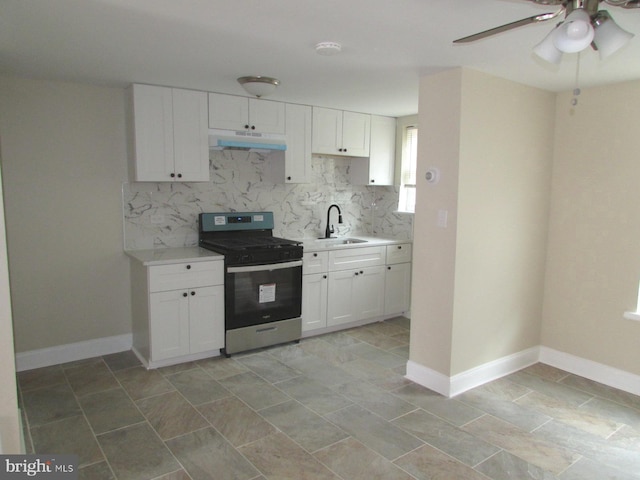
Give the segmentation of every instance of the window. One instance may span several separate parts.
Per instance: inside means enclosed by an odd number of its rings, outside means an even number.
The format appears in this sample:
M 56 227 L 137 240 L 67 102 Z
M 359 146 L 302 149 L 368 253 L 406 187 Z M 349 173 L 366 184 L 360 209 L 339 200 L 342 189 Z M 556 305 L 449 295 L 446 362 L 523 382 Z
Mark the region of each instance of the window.
M 624 313 L 624 318 L 631 320 L 633 320 L 640 321 L 640 287 L 639 287 L 637 304 L 636 311 L 634 312 L 629 311 Z
M 408 125 L 403 131 L 401 166 L 401 176 L 399 198 L 398 211 L 414 213 L 415 209 L 416 189 L 417 152 L 418 132 L 418 127 L 414 125 Z

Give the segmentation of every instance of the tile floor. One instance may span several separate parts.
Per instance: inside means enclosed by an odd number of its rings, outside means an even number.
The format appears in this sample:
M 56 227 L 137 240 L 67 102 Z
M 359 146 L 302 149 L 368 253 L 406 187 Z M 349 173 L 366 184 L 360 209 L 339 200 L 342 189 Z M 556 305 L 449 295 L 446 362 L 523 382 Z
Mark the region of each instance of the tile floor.
M 449 400 L 403 378 L 408 353 L 409 321 L 403 317 L 388 321 L 224 359 L 216 358 L 147 372 L 130 352 L 19 373 L 18 377 L 28 448 L 35 453 L 74 453 L 80 455 L 80 479 L 175 480 L 341 479 L 345 480 L 508 479 L 614 480 L 640 479 L 640 398 L 544 365 L 538 364 Z

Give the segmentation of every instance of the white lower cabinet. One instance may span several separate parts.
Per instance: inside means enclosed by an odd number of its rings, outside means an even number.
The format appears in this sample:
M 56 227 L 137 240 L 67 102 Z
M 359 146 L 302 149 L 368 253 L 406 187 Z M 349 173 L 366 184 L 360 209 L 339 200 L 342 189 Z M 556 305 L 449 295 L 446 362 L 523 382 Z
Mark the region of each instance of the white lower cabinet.
M 188 300 L 182 296 L 187 294 L 180 291 L 169 291 L 150 294 L 149 308 L 150 322 L 150 359 L 155 361 L 189 354 L 189 313 Z
M 328 273 L 319 273 L 315 274 L 309 274 L 303 275 L 302 292 L 303 290 L 302 307 L 302 331 L 307 331 L 327 327 L 327 321 L 328 278 Z
M 134 348 L 145 361 L 148 367 L 162 366 L 196 357 L 206 353 L 214 354 L 224 347 L 224 263 L 220 260 L 144 267 L 140 264 L 132 264 L 132 297 L 134 321 Z
M 311 252 L 303 254 L 302 306 L 302 332 L 327 327 L 327 322 L 328 277 L 328 252 Z
M 401 264 L 387 265 L 385 273 L 384 314 L 387 315 L 398 314 L 409 311 L 410 307 L 411 273 L 411 263 L 403 263 Z
M 388 246 L 364 246 L 318 252 L 308 252 L 303 255 L 303 283 L 302 328 L 303 332 L 332 327 L 382 317 L 386 313 L 385 304 L 388 298 L 391 305 L 399 303 L 395 299 L 397 292 L 385 284 L 388 277 L 385 263 Z M 397 256 L 394 251 L 390 250 L 388 255 Z M 385 294 L 388 287 L 389 295 Z
M 328 308 L 327 319 L 327 326 L 333 326 L 357 321 L 382 315 L 384 306 L 384 266 L 375 266 L 329 273 Z
M 411 276 L 411 267 L 412 253 L 411 244 L 400 244 L 398 245 L 391 245 L 386 247 L 386 261 L 384 303 L 384 315 L 391 315 L 403 313 L 410 310 Z

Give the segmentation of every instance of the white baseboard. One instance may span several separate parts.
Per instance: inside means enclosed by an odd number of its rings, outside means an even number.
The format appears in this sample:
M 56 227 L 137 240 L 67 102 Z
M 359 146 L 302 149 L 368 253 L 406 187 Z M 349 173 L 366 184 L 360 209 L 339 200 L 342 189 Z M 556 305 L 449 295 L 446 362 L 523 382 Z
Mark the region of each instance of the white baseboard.
M 537 363 L 539 355 L 539 347 L 534 347 L 529 349 L 495 360 L 450 377 L 411 361 L 407 362 L 407 378 L 427 388 L 450 398 L 476 387 L 497 379 Z
M 546 347 L 540 347 L 540 356 L 539 361 L 546 364 L 576 375 L 601 383 L 605 385 L 637 395 L 640 395 L 640 376 L 635 374 L 566 353 Z
M 408 360 L 406 368 L 406 378 L 418 384 L 438 393 L 445 396 L 450 397 L 450 377 L 415 362 Z
M 528 349 L 484 364 L 451 377 L 451 397 L 455 396 L 476 387 L 505 376 L 537 363 L 539 358 L 539 347 L 533 347 Z
M 640 376 L 589 360 L 542 346 L 537 346 L 490 362 L 450 377 L 410 360 L 407 363 L 407 369 L 406 378 L 427 388 L 450 398 L 469 390 L 517 371 L 539 362 L 558 368 L 565 371 L 636 395 L 640 395 Z
M 132 346 L 132 334 L 121 335 L 90 340 L 30 351 L 17 353 L 16 356 L 16 369 L 18 372 L 38 368 L 60 364 L 130 350 Z

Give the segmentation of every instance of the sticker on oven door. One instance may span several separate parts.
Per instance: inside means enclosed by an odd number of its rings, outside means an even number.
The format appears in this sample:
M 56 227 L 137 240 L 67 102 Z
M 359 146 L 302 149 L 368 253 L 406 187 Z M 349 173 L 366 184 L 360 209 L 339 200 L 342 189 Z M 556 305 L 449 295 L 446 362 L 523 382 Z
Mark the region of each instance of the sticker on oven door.
M 263 284 L 259 286 L 259 303 L 263 303 L 274 302 L 276 299 L 276 286 L 275 282 L 270 284 Z

